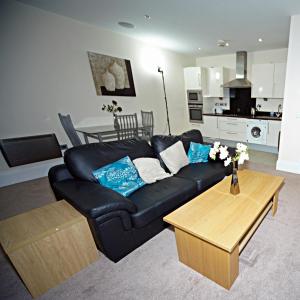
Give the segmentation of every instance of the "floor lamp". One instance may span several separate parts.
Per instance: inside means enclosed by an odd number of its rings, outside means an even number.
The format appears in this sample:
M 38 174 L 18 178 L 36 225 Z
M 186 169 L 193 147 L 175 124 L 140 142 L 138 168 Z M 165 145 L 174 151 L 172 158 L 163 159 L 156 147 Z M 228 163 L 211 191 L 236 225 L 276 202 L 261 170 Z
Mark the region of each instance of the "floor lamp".
M 170 124 L 169 117 L 168 106 L 166 93 L 165 84 L 163 71 L 160 66 L 159 68 L 158 66 L 158 72 L 161 73 L 162 77 L 163 84 L 164 96 L 166 108 L 167 117 L 168 131 L 169 135 L 171 135 Z

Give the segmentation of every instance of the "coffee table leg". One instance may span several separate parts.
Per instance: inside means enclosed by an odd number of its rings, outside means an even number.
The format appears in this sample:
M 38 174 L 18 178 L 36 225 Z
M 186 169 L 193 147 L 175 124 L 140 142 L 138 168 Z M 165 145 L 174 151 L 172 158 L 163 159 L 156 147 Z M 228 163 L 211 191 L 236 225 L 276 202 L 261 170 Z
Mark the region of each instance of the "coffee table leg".
M 175 227 L 176 240 L 179 259 L 181 262 L 227 289 L 231 289 L 230 288 L 237 277 L 239 272 L 239 249 L 238 244 L 231 253 L 217 247 L 190 234 Z
M 277 191 L 273 197 L 272 213 L 272 217 L 273 216 L 276 214 L 278 205 L 278 198 L 279 192 Z

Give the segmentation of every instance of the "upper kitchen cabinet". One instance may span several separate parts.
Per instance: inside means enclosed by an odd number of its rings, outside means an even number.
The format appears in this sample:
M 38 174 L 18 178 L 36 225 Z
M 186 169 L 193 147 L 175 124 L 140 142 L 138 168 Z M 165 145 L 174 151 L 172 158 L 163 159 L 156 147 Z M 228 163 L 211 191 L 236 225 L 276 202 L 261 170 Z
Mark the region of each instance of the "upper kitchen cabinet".
M 274 71 L 274 79 L 273 94 L 273 98 L 283 98 L 284 96 L 285 77 L 286 73 L 286 64 L 284 63 L 275 63 L 274 66 L 275 66 Z
M 200 67 L 187 67 L 183 69 L 185 70 L 184 71 L 185 89 L 188 90 L 203 90 L 205 86 L 206 82 L 205 75 L 205 70 Z
M 268 64 L 256 64 L 252 65 L 252 80 L 251 98 L 283 98 L 284 90 L 285 79 L 285 75 L 286 63 L 270 63 Z
M 210 67 L 208 68 L 207 69 L 207 88 L 205 92 L 203 94 L 204 97 L 223 97 L 224 95 L 224 91 L 223 86 L 224 82 L 228 81 L 227 75 L 228 75 L 227 69 L 226 69 L 222 67 Z
M 273 93 L 273 84 L 274 68 L 274 64 L 256 64 L 252 65 L 252 77 L 251 82 L 252 80 L 251 97 L 254 98 L 271 98 Z

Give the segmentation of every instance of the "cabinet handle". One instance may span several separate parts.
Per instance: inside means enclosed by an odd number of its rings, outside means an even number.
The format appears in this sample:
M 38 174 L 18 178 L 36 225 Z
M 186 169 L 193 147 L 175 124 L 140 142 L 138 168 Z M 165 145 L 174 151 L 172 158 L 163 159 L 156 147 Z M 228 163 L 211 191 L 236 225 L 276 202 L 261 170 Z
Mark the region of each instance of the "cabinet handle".
M 227 123 L 227 125 L 234 125 L 235 126 L 239 124 L 235 123 Z
M 237 134 L 237 132 L 227 132 L 227 134 Z

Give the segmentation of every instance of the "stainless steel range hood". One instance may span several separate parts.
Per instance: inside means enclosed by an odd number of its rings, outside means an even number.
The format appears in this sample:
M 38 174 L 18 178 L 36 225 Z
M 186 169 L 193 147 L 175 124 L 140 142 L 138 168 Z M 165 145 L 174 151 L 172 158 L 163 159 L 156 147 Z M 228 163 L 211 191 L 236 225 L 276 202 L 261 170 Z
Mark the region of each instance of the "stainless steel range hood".
M 245 51 L 240 51 L 236 52 L 236 79 L 233 80 L 228 82 L 223 85 L 224 88 L 251 88 L 251 83 L 247 78 L 247 52 Z

